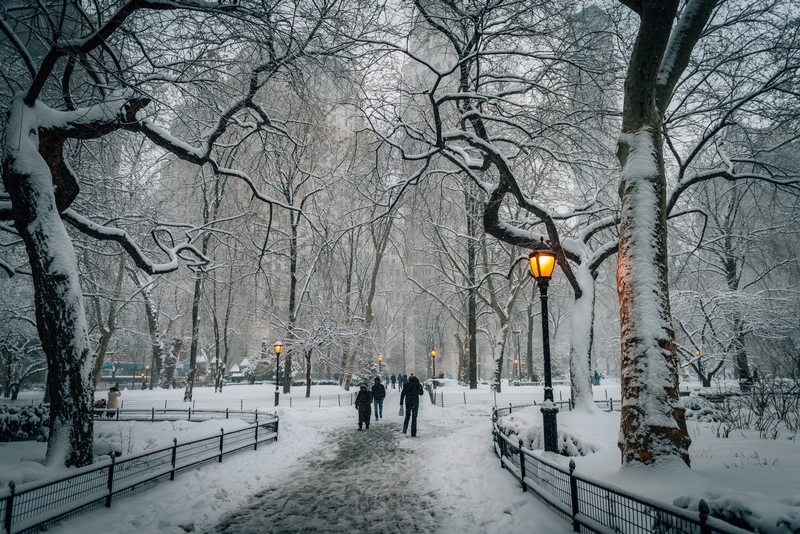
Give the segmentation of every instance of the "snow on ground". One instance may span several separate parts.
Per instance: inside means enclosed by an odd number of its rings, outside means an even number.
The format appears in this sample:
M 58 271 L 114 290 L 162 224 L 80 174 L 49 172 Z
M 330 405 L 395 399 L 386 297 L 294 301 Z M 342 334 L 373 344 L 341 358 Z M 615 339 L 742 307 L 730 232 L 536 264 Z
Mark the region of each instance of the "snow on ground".
M 358 432 L 356 410 L 350 406 L 277 408 L 281 417 L 279 441 L 179 475 L 174 482 L 163 482 L 150 491 L 115 501 L 112 507 L 74 518 L 50 530 L 57 534 L 100 532 L 112 527 L 118 533 L 161 532 L 179 534 L 185 531 L 230 533 L 269 532 L 358 532 L 527 532 L 543 530 L 566 534 L 572 528 L 549 512 L 536 498 L 522 492 L 517 481 L 502 468 L 491 447 L 490 406 L 469 404 L 442 408 L 430 405 L 427 396 L 422 397 L 417 438 L 401 434 L 402 419 L 397 415 L 399 393 L 390 389 L 383 419 L 373 423 L 369 431 Z M 669 503 L 682 496 L 691 507 L 692 494 L 726 488 L 716 494 L 720 503 L 739 491 L 740 498 L 788 505 L 800 503 L 796 481 L 800 478 L 800 447 L 792 435 L 764 441 L 751 432 L 732 432 L 729 438 L 716 438 L 715 424 L 690 421 L 692 469 L 619 469 L 621 455 L 616 445 L 620 413 L 560 411 L 558 423 L 597 450 L 575 459 L 578 472 Z M 216 434 L 221 425 L 231 429 L 244 423 L 231 419 L 227 421 L 147 423 L 97 422 L 96 434 L 127 452 L 171 443 L 173 436 L 180 440 Z M 14 443 L 0 445 L 0 481 L 8 481 L 8 476 L 38 478 L 45 444 Z M 265 399 L 260 412 L 273 412 L 269 386 L 237 386 L 215 395 L 212 388 L 196 388 L 195 398 Z M 131 391 L 122 392 L 129 399 L 160 401 L 180 397 L 182 391 Z M 312 395 L 345 394 L 339 387 L 315 386 Z M 537 406 L 514 411 L 533 421 L 540 416 Z M 448 393 L 458 390 L 448 384 Z

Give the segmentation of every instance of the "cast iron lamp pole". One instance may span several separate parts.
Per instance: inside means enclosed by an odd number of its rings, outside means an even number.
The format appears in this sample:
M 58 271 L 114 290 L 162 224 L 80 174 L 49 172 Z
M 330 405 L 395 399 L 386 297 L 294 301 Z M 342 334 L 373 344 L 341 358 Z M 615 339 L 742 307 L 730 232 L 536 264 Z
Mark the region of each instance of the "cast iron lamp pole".
M 382 355 L 380 355 L 378 356 L 379 368 L 379 376 L 382 372 L 382 363 L 383 359 Z
M 280 395 L 279 390 L 279 382 L 280 356 L 283 346 L 282 342 L 278 341 L 274 345 L 274 350 L 276 354 L 276 366 L 275 381 L 276 385 L 275 390 L 274 405 L 277 406 L 279 405 L 279 399 Z
M 432 358 L 432 360 L 433 378 L 436 379 L 436 374 L 435 361 L 436 351 L 437 350 L 433 349 L 429 352 Z
M 544 242 L 542 237 L 540 244 L 536 246 L 529 255 L 529 263 L 532 276 L 536 279 L 540 292 L 542 312 L 542 327 L 544 370 L 544 402 L 541 411 L 543 418 L 543 427 L 545 451 L 552 452 L 558 452 L 557 416 L 558 409 L 554 402 L 551 374 L 550 349 L 549 342 L 549 327 L 547 303 L 547 293 L 549 282 L 555 267 L 555 253 Z

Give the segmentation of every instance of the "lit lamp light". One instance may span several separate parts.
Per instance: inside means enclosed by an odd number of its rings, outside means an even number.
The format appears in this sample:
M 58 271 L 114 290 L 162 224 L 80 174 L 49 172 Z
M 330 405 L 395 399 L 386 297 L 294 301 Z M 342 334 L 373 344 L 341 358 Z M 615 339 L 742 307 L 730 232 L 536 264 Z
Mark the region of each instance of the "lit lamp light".
M 695 349 L 694 354 L 699 357 L 701 353 L 699 349 Z
M 433 377 L 435 380 L 436 376 L 435 359 L 437 352 L 434 347 L 434 349 L 431 349 L 430 354 L 432 359 L 432 363 Z
M 381 355 L 378 356 L 379 368 L 379 375 L 382 371 L 382 366 L 383 356 Z
M 273 347 L 276 354 L 276 365 L 275 382 L 275 386 L 274 405 L 277 406 L 279 405 L 279 385 L 278 381 L 280 365 L 280 355 L 282 351 L 283 345 L 281 341 L 276 341 Z
M 519 364 L 519 359 L 515 358 L 514 361 L 514 363 L 516 370 L 518 378 L 520 373 Z
M 479 381 L 481 377 L 480 374 L 480 369 L 481 363 L 480 361 L 476 361 L 477 369 L 478 379 Z
M 547 293 L 549 282 L 554 270 L 556 261 L 555 252 L 546 244 L 542 238 L 529 254 L 530 271 L 539 286 L 542 311 L 542 328 L 544 371 L 544 402 L 541 411 L 543 418 L 543 427 L 545 451 L 552 452 L 558 452 L 557 418 L 558 409 L 554 402 L 552 383 L 549 338 L 549 324 L 547 306 Z

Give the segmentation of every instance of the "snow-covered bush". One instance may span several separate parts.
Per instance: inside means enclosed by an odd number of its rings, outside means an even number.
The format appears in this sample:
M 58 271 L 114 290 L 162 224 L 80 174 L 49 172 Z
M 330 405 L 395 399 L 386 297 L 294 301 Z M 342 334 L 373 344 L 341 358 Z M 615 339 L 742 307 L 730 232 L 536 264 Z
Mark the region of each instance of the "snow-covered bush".
M 698 492 L 676 498 L 672 503 L 676 506 L 697 512 L 701 498 L 706 501 L 710 509 L 710 515 L 731 524 L 749 531 L 764 534 L 800 534 L 800 495 L 774 501 L 759 493 L 751 492 L 739 492 L 729 488 L 718 488 L 713 490 Z
M 498 426 L 506 436 L 522 439 L 524 447 L 533 450 L 544 450 L 544 439 L 543 430 L 540 423 L 542 417 L 535 414 L 518 412 L 502 417 L 498 421 Z M 558 453 L 563 456 L 585 456 L 596 451 L 598 447 L 586 441 L 581 436 L 564 425 L 558 424 Z
M 49 433 L 49 408 L 43 406 L 23 405 L 2 405 L 0 409 L 0 442 L 21 441 L 47 441 Z
M 724 418 L 715 407 L 706 400 L 698 397 L 693 397 L 684 401 L 686 412 L 685 416 L 687 421 L 707 422 L 718 422 Z

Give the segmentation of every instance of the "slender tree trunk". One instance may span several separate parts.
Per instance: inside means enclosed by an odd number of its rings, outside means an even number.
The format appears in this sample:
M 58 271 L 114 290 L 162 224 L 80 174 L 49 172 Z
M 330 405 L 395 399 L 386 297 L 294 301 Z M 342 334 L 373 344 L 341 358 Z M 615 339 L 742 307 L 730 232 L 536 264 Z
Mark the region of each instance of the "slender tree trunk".
M 527 331 L 526 359 L 527 367 L 527 376 L 529 381 L 534 381 L 533 352 L 533 303 L 529 301 L 527 309 L 527 320 L 528 318 Z
M 192 401 L 193 389 L 194 382 L 196 375 L 197 351 L 199 339 L 199 317 L 200 299 L 202 291 L 204 272 L 197 272 L 195 282 L 192 309 L 192 333 L 190 347 L 190 353 L 189 372 L 187 378 L 187 382 L 184 394 L 184 402 L 188 402 Z
M 310 398 L 311 388 L 312 383 L 311 376 L 311 363 L 312 349 L 307 349 L 305 352 L 305 364 L 306 386 L 306 398 Z
M 476 266 L 476 242 L 478 238 L 478 226 L 480 222 L 479 217 L 480 213 L 478 200 L 471 193 L 469 185 L 465 190 L 465 198 L 467 217 L 467 257 L 468 309 L 467 326 L 468 348 L 468 361 L 469 389 L 477 389 L 477 299 Z
M 502 389 L 503 365 L 503 360 L 507 343 L 509 328 L 507 320 L 501 320 L 501 324 L 496 335 L 493 351 L 493 361 L 491 385 L 492 392 L 500 393 Z
M 595 289 L 594 278 L 586 262 L 582 262 L 577 268 L 576 277 L 581 289 L 581 296 L 573 302 L 570 348 L 570 372 L 571 398 L 573 406 L 591 410 L 595 409 L 592 386 L 593 376 L 591 365 L 591 357 L 593 338 L 593 331 L 595 308 Z
M 98 324 L 101 333 L 99 343 L 94 362 L 93 383 L 95 390 L 100 382 L 102 369 L 111 339 L 116 329 L 116 320 L 117 305 L 116 301 L 119 297 L 121 293 L 125 270 L 126 256 L 123 252 L 121 256 L 113 296 L 109 304 L 108 318 L 105 322 L 105 327 L 102 323 L 101 309 L 99 299 L 95 300 Z

